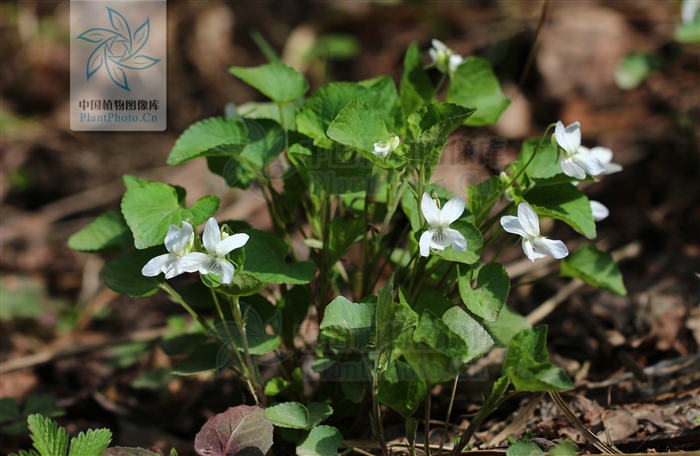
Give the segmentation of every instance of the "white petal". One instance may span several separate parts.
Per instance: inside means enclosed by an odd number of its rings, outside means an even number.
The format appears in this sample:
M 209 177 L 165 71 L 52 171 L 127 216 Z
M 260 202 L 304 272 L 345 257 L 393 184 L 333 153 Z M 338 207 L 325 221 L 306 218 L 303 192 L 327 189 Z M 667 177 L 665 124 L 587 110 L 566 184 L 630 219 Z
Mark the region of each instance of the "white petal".
M 539 220 L 537 214 L 527 203 L 523 202 L 518 205 L 518 219 L 523 230 L 530 236 L 539 236 L 540 232 L 539 224 Z
M 565 175 L 579 179 L 586 179 L 586 173 L 582 167 L 572 161 L 561 156 L 560 159 L 560 165 Z
M 449 200 L 440 211 L 439 219 L 440 226 L 448 226 L 459 218 L 463 213 L 465 209 L 465 204 L 464 199 L 460 196 L 456 196 Z
M 600 160 L 593 155 L 579 154 L 575 154 L 571 159 L 571 161 L 582 168 L 587 173 L 592 176 L 595 176 L 602 173 L 605 169 L 605 167 L 600 161 Z
M 430 254 L 430 245 L 431 241 L 432 233 L 431 231 L 425 231 L 421 236 L 419 242 L 419 247 L 421 256 L 426 257 Z
M 453 249 L 457 252 L 462 252 L 466 251 L 467 247 L 467 242 L 464 236 L 458 231 L 454 229 L 448 228 L 444 229 L 447 234 L 451 242 Z
M 158 276 L 162 272 L 166 272 L 170 264 L 178 258 L 174 255 L 170 254 L 165 254 L 152 258 L 142 269 L 142 275 L 149 277 L 153 277 Z
M 453 244 L 445 228 L 438 228 L 440 229 L 430 230 L 429 231 L 432 235 L 430 239 L 430 247 L 434 248 L 438 250 L 443 250 Z
M 208 252 L 213 253 L 216 251 L 216 248 L 221 241 L 221 236 L 218 225 L 214 217 L 210 217 L 206 223 L 202 239 L 205 247 Z
M 562 121 L 558 121 L 555 128 L 555 137 L 559 145 L 565 150 L 571 154 L 576 153 L 581 143 L 581 135 L 579 122 L 575 122 L 564 128 Z
M 513 216 L 503 216 L 500 220 L 501 225 L 505 231 L 510 233 L 519 235 L 523 237 L 528 237 L 528 234 L 524 231 L 520 222 L 517 217 Z
M 434 48 L 430 48 L 432 49 L 429 49 L 429 55 L 433 63 L 437 62 L 437 52 Z
M 545 238 L 541 236 L 531 239 L 528 243 L 532 246 L 532 254 L 528 257 L 532 262 L 539 258 L 543 258 L 547 256 L 548 251 L 547 246 L 544 242 Z
M 244 233 L 239 233 L 230 236 L 221 241 L 216 248 L 216 252 L 217 256 L 223 257 L 233 250 L 239 248 L 243 246 L 247 243 L 249 239 L 249 235 Z
M 562 241 L 558 240 L 552 240 L 544 238 L 540 238 L 540 241 L 543 245 L 546 250 L 552 257 L 556 259 L 560 259 L 565 257 L 569 254 L 568 250 L 566 246 Z
M 165 277 L 166 279 L 170 279 L 175 277 L 186 272 L 188 272 L 181 268 L 179 264 L 181 259 L 182 258 L 178 258 L 178 259 L 172 262 L 168 268 L 166 272 Z
M 182 230 L 175 224 L 171 224 L 168 229 L 165 239 L 164 244 L 168 252 L 174 252 L 174 247 L 177 243 L 179 239 L 179 236 Z
M 189 244 L 191 238 L 194 232 L 193 226 L 186 222 L 182 221 L 182 228 L 174 242 L 170 251 L 179 255 L 183 255 Z M 167 237 L 166 239 L 166 248 L 167 246 Z
M 464 62 L 463 57 L 457 54 L 452 54 L 449 59 L 449 66 L 451 71 L 456 71 L 458 67 Z
M 430 194 L 424 192 L 421 201 L 421 207 L 423 215 L 426 220 L 430 226 L 439 226 L 440 222 L 440 211 L 437 206 L 436 202 L 428 195 Z
M 604 174 L 612 174 L 617 172 L 622 171 L 623 167 L 620 164 L 616 163 L 607 163 L 609 164 L 605 164 L 605 169 L 603 173 Z
M 684 0 L 682 4 L 681 8 L 682 24 L 691 24 L 693 23 L 699 7 L 700 7 L 700 3 L 696 0 Z
M 444 43 L 436 39 L 432 39 L 431 43 L 433 48 L 436 50 L 441 51 L 445 51 L 449 49 Z
M 212 256 L 199 252 L 193 252 L 181 258 L 178 263 L 178 267 L 185 272 L 194 272 L 201 271 L 205 264 L 211 261 Z
M 594 221 L 598 222 L 603 220 L 609 216 L 609 212 L 608 208 L 601 203 L 597 201 L 591 200 L 590 203 L 591 208 Z
M 613 152 L 609 148 L 601 147 L 595 147 L 590 149 L 589 153 L 597 158 L 604 165 L 609 164 L 612 160 L 613 156 Z
M 374 146 L 373 154 L 380 157 L 381 158 L 385 158 L 389 153 L 391 149 L 391 145 L 389 144 L 384 145 L 384 144 L 380 142 L 376 142 Z
M 230 284 L 232 280 L 235 270 L 234 265 L 228 261 L 224 260 L 219 260 L 218 263 L 222 270 L 221 275 L 221 282 L 225 284 Z
M 524 238 L 522 242 L 523 246 L 523 250 L 525 254 L 533 263 L 535 259 L 544 258 L 546 254 L 537 253 L 534 249 L 533 244 L 530 240 Z

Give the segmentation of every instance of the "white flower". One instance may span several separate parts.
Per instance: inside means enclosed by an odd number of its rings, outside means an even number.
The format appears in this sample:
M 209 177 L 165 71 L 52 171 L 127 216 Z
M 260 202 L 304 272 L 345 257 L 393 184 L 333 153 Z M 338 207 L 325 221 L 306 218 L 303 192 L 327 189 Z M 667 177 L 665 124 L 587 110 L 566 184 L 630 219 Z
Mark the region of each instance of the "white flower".
M 194 240 L 194 231 L 192 225 L 183 221 L 181 229 L 173 224 L 170 225 L 164 243 L 169 253 L 157 256 L 150 260 L 142 269 L 142 275 L 149 277 L 153 277 L 157 276 L 161 273 L 165 273 L 165 278 L 170 279 L 186 271 L 181 269 L 180 263 L 183 257 L 189 253 L 192 247 Z
M 692 24 L 695 20 L 697 13 L 700 8 L 700 2 L 697 0 L 683 0 L 681 8 L 682 24 Z
M 399 137 L 392 133 L 389 136 L 385 143 L 379 141 L 374 144 L 374 149 L 373 154 L 383 159 L 384 159 L 399 146 L 400 142 Z
M 578 179 L 586 179 L 586 173 L 592 176 L 602 173 L 605 169 L 604 164 L 589 150 L 581 147 L 581 134 L 579 122 L 575 122 L 565 128 L 561 121 L 558 121 L 555 129 L 555 137 L 558 144 L 565 152 L 560 155 L 559 159 L 562 170 L 565 174 Z
M 590 204 L 594 221 L 598 222 L 603 220 L 608 217 L 609 213 L 608 208 L 598 201 L 590 200 Z
M 578 150 L 580 154 L 587 154 L 592 155 L 600 161 L 604 167 L 604 171 L 601 173 L 605 175 L 612 174 L 620 171 L 623 169 L 622 166 L 616 163 L 612 163 L 613 152 L 609 148 L 601 147 L 595 147 L 591 149 L 581 146 L 580 145 Z
M 449 225 L 455 221 L 461 216 L 465 209 L 465 202 L 461 196 L 457 196 L 449 200 L 442 209 L 438 208 L 436 203 L 427 193 L 423 193 L 421 204 L 422 213 L 429 225 L 429 229 L 422 234 L 419 243 L 421 257 L 427 257 L 432 247 L 438 250 L 442 250 L 451 245 L 455 251 L 460 252 L 466 251 L 467 245 L 466 239 L 459 231 L 449 228 Z
M 431 43 L 433 47 L 429 50 L 429 54 L 432 60 L 440 72 L 445 73 L 449 67 L 450 72 L 456 71 L 457 67 L 463 63 L 463 59 L 459 54 L 454 54 L 452 50 L 439 40 L 433 39 Z
M 229 236 L 225 233 L 221 232 L 215 219 L 212 217 L 207 220 L 202 238 L 207 253 L 195 252 L 189 254 L 180 260 L 180 268 L 186 272 L 194 272 L 198 271 L 202 274 L 207 274 L 211 273 L 221 275 L 221 282 L 225 284 L 231 283 L 235 270 L 234 265 L 226 259 L 226 255 L 235 249 L 244 246 L 250 237 L 246 234 L 240 233 Z
M 518 216 L 503 216 L 500 221 L 505 231 L 522 236 L 523 252 L 533 263 L 535 259 L 542 258 L 549 254 L 556 259 L 560 259 L 566 257 L 569 253 L 567 248 L 563 242 L 558 240 L 552 240 L 540 235 L 539 220 L 534 210 L 527 203 L 523 202 L 518 205 Z

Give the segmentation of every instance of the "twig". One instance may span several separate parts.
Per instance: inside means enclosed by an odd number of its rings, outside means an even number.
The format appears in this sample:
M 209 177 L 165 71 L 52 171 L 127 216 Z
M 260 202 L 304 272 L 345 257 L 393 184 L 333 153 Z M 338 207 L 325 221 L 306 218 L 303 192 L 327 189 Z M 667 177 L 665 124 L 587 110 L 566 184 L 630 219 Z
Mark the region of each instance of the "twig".
M 532 415 L 543 398 L 545 393 L 543 392 L 530 399 L 528 403 L 519 413 L 517 417 L 500 432 L 484 445 L 487 447 L 496 445 L 505 439 L 509 435 L 518 433 L 522 429 L 523 429 L 527 421 Z
M 567 405 L 559 393 L 555 391 L 549 391 L 549 394 L 555 404 L 579 433 L 581 434 L 583 438 L 604 454 L 621 454 L 621 452 L 615 450 L 602 442 L 589 430 L 582 423 L 571 410 Z
M 167 327 L 162 327 L 147 330 L 137 331 L 128 335 L 118 337 L 99 343 L 77 345 L 65 349 L 55 350 L 50 350 L 19 358 L 11 359 L 0 364 L 0 375 L 17 370 L 47 363 L 60 359 L 79 356 L 114 346 L 124 344 L 136 342 L 143 342 L 157 340 L 171 330 Z
M 533 325 L 541 321 L 545 318 L 561 304 L 574 294 L 578 290 L 583 287 L 585 283 L 575 278 L 562 288 L 552 297 L 548 299 L 532 312 L 526 316 L 527 321 Z M 638 256 L 641 251 L 641 245 L 637 240 L 618 249 L 611 253 L 612 257 L 618 262 Z

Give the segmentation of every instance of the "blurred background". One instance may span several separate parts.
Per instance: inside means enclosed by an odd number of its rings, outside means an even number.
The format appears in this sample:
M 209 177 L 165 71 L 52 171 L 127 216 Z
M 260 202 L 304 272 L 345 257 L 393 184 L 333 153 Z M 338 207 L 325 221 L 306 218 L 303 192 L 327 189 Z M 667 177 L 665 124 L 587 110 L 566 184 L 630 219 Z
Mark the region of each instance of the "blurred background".
M 194 121 L 225 113 L 226 105 L 264 100 L 261 94 L 227 73 L 230 66 L 257 66 L 267 61 L 259 45 L 266 42 L 284 61 L 307 74 L 313 91 L 326 81 L 354 81 L 388 74 L 399 80 L 405 50 L 412 41 L 418 41 L 427 65 L 430 40 L 437 37 L 462 56 L 477 55 L 490 60 L 512 104 L 495 127 L 460 129 L 459 140 L 451 141 L 435 177 L 456 194 L 498 172 L 517 156 L 523 139 L 540 135 L 549 123 L 581 121 L 584 146 L 608 146 L 625 169 L 585 188 L 586 194 L 610 208 L 610 216 L 599 224 L 599 241 L 609 250 L 637 242 L 641 249 L 621 265 L 629 295 L 622 298 L 584 288 L 580 295 L 593 320 L 587 324 L 564 306 L 547 318 L 554 359 L 572 375 L 599 382 L 626 370 L 616 347 L 624 347 L 625 356 L 641 368 L 682 357 L 696 363 L 700 336 L 699 282 L 700 262 L 700 45 L 679 43 L 680 1 L 614 2 L 594 1 L 550 2 L 541 30 L 542 1 L 348 1 L 225 1 L 168 1 L 168 129 L 164 132 L 73 133 L 69 128 L 69 1 L 1 2 L 0 7 L 0 150 L 0 363 L 0 397 L 13 398 L 20 407 L 44 407 L 72 432 L 98 426 L 109 426 L 116 435 L 112 444 L 175 447 L 190 455 L 192 438 L 206 418 L 242 401 L 241 394 L 228 380 L 170 376 L 170 358 L 150 341 L 167 331 L 184 333 L 191 324 L 176 305 L 159 295 L 139 300 L 117 295 L 104 287 L 100 275 L 106 259 L 70 251 L 65 240 L 103 211 L 118 208 L 124 189 L 120 178 L 125 173 L 185 186 L 191 202 L 208 193 L 221 196 L 223 217 L 245 219 L 258 228 L 270 228 L 263 200 L 254 194 L 228 189 L 221 178 L 208 173 L 204 159 L 169 168 L 165 161 L 178 135 Z M 663 391 L 696 399 L 676 406 L 672 417 L 654 421 L 647 433 L 685 429 L 699 412 L 700 376 L 691 376 L 667 385 Z M 660 414 L 664 403 L 650 400 L 661 389 L 642 396 L 619 387 L 611 397 L 609 389 L 592 388 L 577 395 L 582 411 L 600 403 L 608 409 L 636 404 Z M 524 315 L 557 290 L 552 285 L 522 286 L 513 293 L 508 303 Z M 565 435 L 550 409 L 538 413 L 527 429 L 550 440 Z M 135 333 L 131 343 L 69 357 L 53 357 L 62 349 L 106 342 Z M 7 431 L 12 423 L 5 421 L 0 453 L 27 441 Z M 627 419 L 627 439 L 642 435 L 644 418 Z M 581 236 L 558 224 L 552 237 L 566 240 Z M 461 391 L 460 413 L 466 413 L 473 401 L 468 390 Z M 501 257 L 505 263 L 523 258 L 518 245 Z M 602 426 L 600 416 L 590 416 L 590 427 Z

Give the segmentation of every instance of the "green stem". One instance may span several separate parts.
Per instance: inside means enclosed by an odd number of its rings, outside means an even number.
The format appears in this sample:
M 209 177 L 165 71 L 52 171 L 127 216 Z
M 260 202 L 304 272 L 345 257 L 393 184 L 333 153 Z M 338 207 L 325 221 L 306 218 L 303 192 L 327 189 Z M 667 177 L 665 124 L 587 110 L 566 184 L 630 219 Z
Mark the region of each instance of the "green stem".
M 371 194 L 372 175 L 373 169 L 373 165 L 370 161 L 368 180 L 363 209 L 363 220 L 365 232 L 363 237 L 362 264 L 361 270 L 362 274 L 360 293 L 361 297 L 365 296 L 366 290 L 369 284 L 370 268 L 370 261 L 373 256 L 369 249 L 369 242 L 368 238 L 370 234 L 370 230 L 368 229 L 369 221 L 369 206 Z
M 456 456 L 462 453 L 464 449 L 468 444 L 472 437 L 486 418 L 503 403 L 514 395 L 514 392 L 505 395 L 496 397 L 492 394 L 485 402 L 480 410 L 460 437 L 459 443 L 456 445 L 450 453 L 450 456 Z
M 265 396 L 262 387 L 262 382 L 258 372 L 252 361 L 250 354 L 244 322 L 240 309 L 239 298 L 238 296 L 234 296 L 229 299 L 229 301 L 232 313 L 239 332 L 241 336 L 245 360 L 248 372 L 252 375 L 255 383 L 255 387 L 252 393 L 256 403 L 257 404 L 261 402 L 265 405 Z
M 166 283 L 163 283 L 158 286 L 168 294 L 173 301 L 181 305 L 195 320 L 199 322 L 202 327 L 208 332 L 211 332 L 211 327 L 207 321 L 202 317 L 195 312 L 184 300 L 178 292 L 174 290 L 171 286 Z

